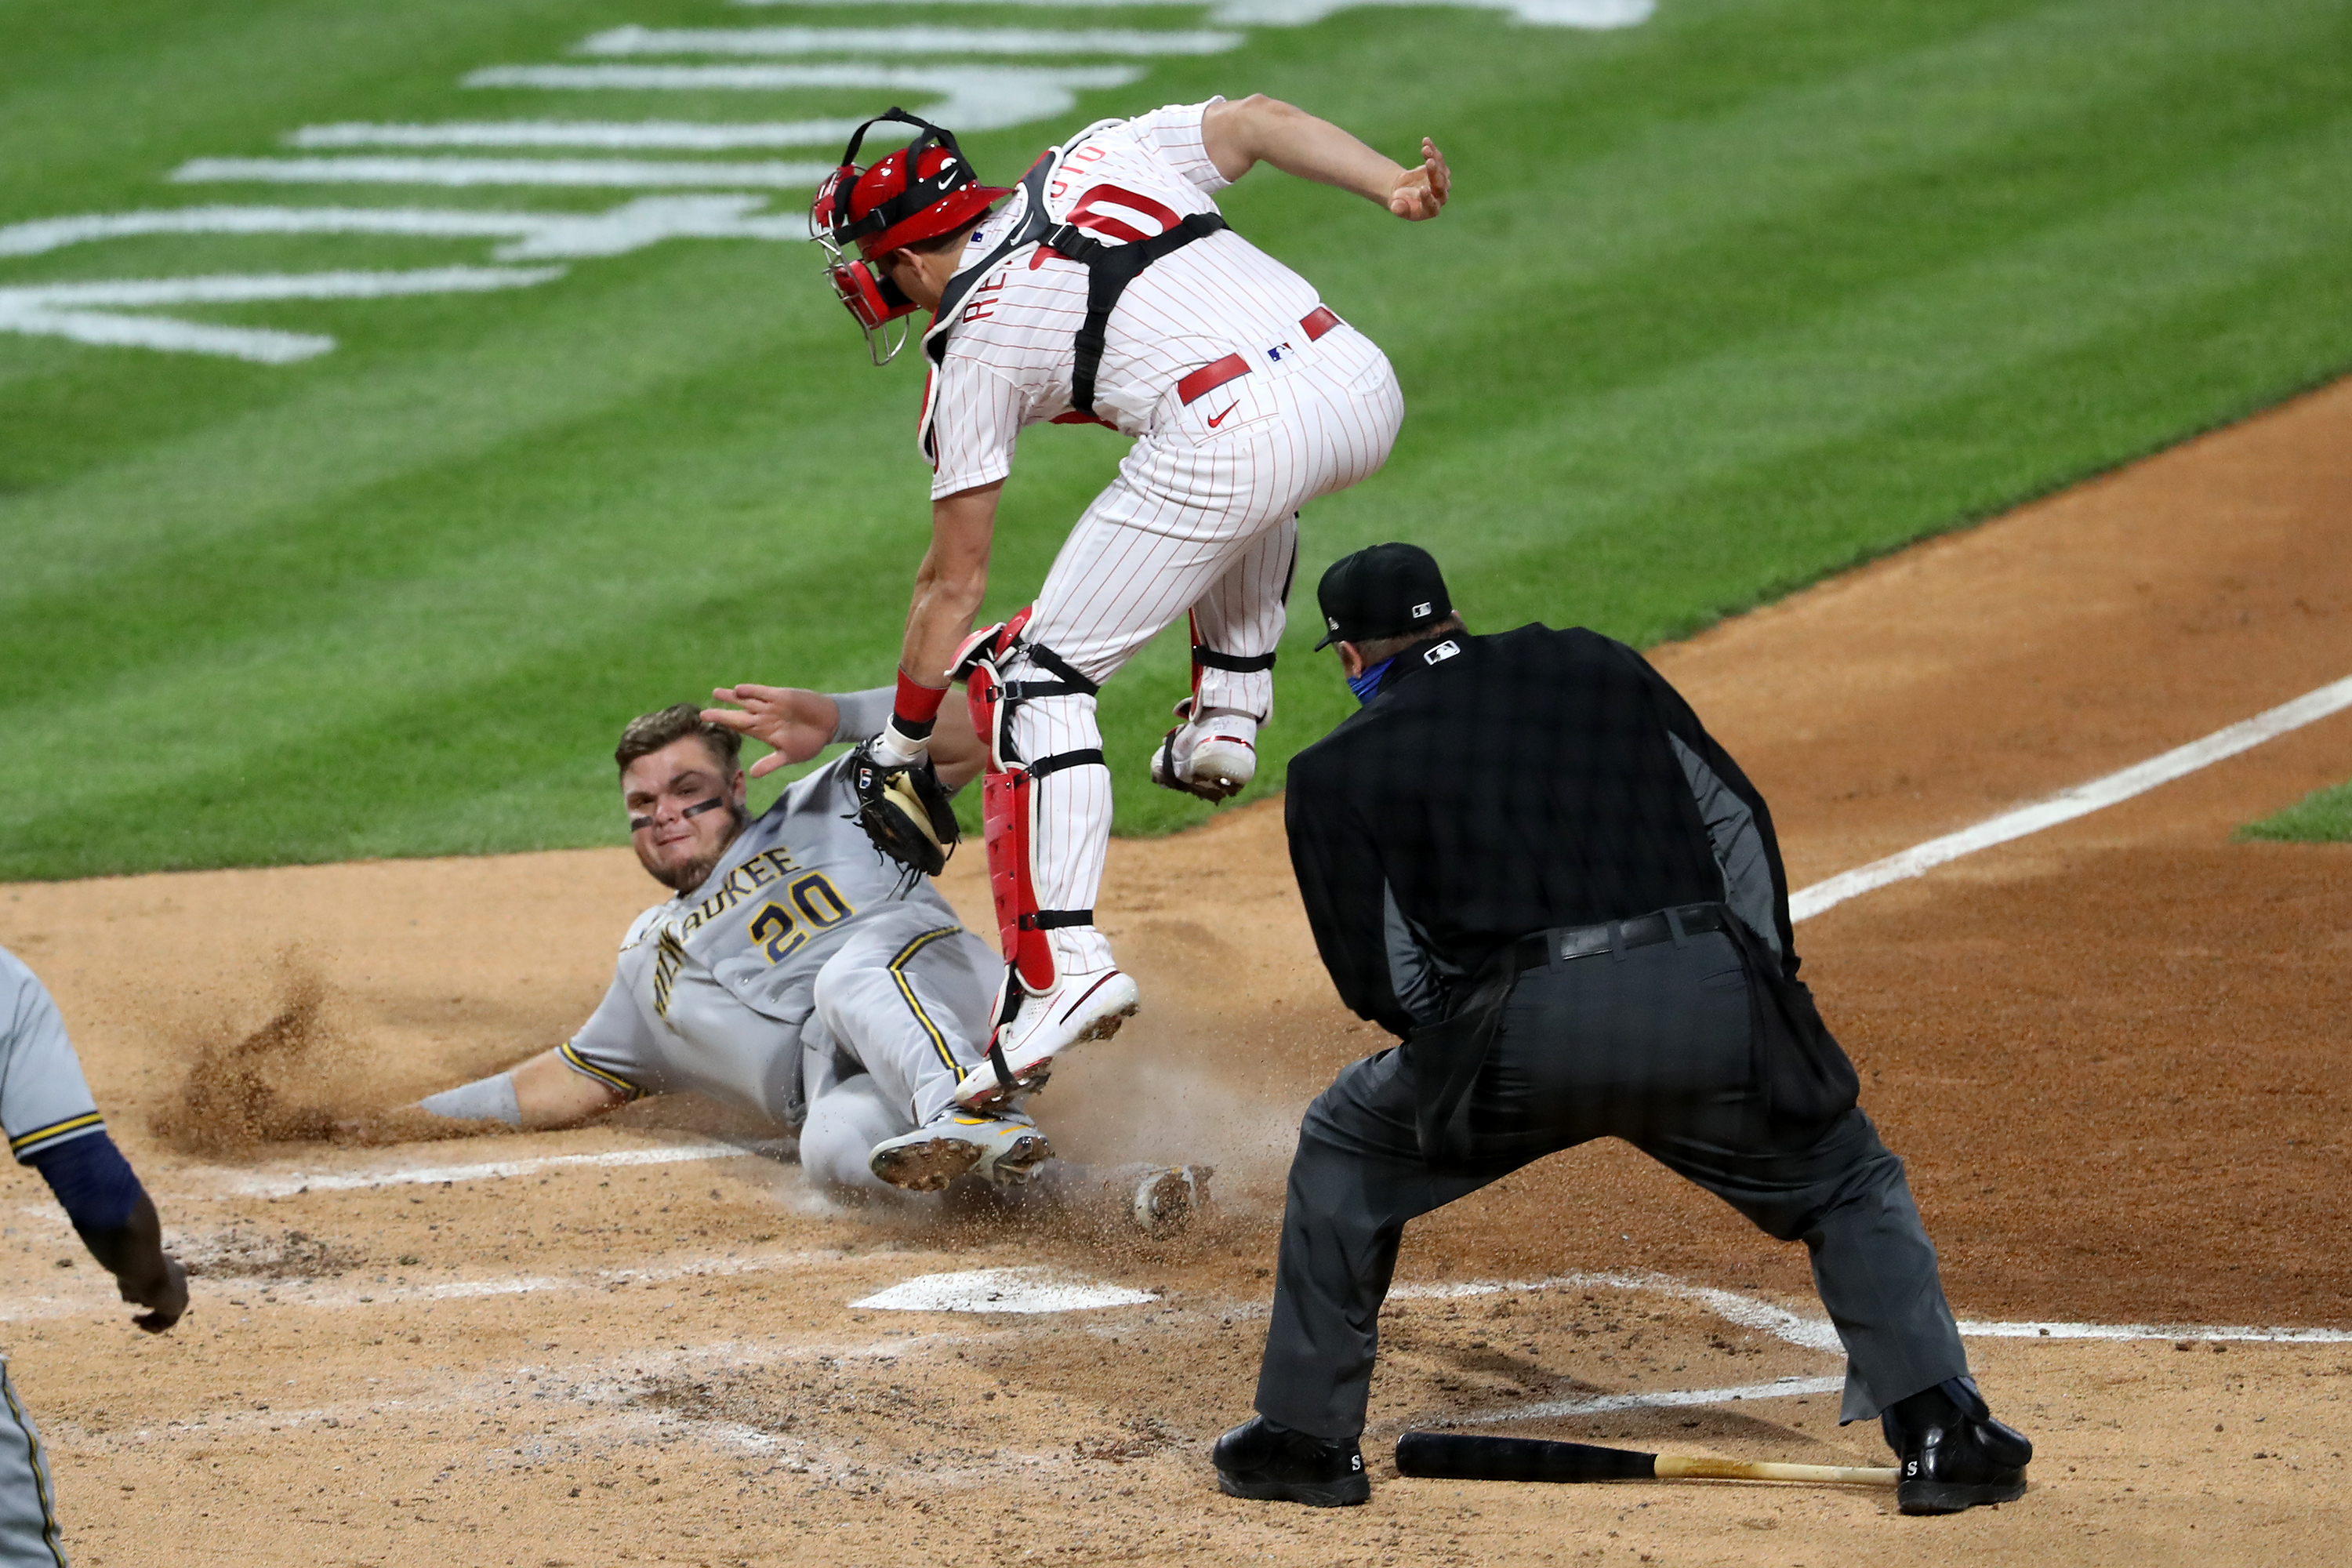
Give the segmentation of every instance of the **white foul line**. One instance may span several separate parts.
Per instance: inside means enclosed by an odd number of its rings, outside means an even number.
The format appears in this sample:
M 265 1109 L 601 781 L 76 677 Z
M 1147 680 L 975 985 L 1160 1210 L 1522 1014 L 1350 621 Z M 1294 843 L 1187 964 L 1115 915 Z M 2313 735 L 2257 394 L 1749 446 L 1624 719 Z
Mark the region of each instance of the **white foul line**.
M 2073 820 L 2149 790 L 2352 706 L 2352 677 L 2347 677 L 2284 704 L 2138 764 L 1832 878 L 1793 893 L 1789 900 L 1791 921 L 1803 921 L 1853 897 L 1923 873 L 1958 858 Z

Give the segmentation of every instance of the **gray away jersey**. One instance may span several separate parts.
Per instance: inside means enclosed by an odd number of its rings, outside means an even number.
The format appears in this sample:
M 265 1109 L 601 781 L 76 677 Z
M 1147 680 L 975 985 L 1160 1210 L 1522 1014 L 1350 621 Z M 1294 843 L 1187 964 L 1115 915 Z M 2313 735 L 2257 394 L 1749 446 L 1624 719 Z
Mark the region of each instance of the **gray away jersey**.
M 74 1138 L 103 1131 L 103 1125 L 57 1007 L 40 981 L 13 954 L 0 948 L 0 1123 L 8 1137 L 10 1152 L 19 1161 Z
M 813 1008 L 815 974 L 852 932 L 884 921 L 905 926 L 911 948 L 943 940 L 974 946 L 982 974 L 1002 967 L 993 952 L 967 932 L 938 934 L 959 924 L 956 914 L 925 878 L 906 888 L 900 868 L 879 854 L 856 822 L 845 755 L 798 782 L 741 832 L 703 885 L 644 911 L 626 933 L 606 998 L 560 1055 L 574 1068 L 630 1095 L 695 1090 L 792 1125 L 802 1120 L 801 1034 Z

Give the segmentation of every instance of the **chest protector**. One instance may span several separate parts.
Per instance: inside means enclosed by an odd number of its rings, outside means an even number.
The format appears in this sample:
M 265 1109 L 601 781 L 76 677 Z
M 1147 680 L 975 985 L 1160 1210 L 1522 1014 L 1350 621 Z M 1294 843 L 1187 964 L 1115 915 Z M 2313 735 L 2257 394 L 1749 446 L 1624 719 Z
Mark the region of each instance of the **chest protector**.
M 1111 233 L 1135 233 L 1129 225 L 1115 219 L 1090 216 L 1082 200 L 1069 222 L 1055 222 L 1046 210 L 1046 188 L 1063 163 L 1063 150 L 1056 148 L 1039 159 L 1019 183 L 1026 196 L 1023 220 L 978 264 L 961 270 L 943 292 L 935 324 L 924 339 L 923 349 L 934 370 L 942 363 L 965 297 L 983 277 L 1021 248 L 1035 244 L 1040 251 L 1080 263 L 1089 273 L 1087 309 L 1076 336 L 1076 359 L 1072 380 L 1072 414 L 1077 419 L 1102 422 L 1095 408 L 1095 390 L 1108 321 L 1126 288 L 1148 267 L 1185 246 L 1230 226 L 1215 213 L 1190 214 L 1152 236 L 1109 246 L 1085 231 L 1091 226 Z

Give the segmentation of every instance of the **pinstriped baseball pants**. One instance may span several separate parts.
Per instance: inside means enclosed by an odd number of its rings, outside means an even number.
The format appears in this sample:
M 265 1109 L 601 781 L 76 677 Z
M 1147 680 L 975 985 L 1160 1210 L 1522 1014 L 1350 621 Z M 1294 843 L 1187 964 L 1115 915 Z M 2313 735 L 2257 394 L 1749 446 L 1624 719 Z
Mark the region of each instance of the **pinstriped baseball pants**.
M 1252 353 L 1253 371 L 1183 405 L 1171 402 L 1150 434 L 1135 442 L 1114 481 L 1080 517 L 1039 592 L 1026 634 L 1099 685 L 1149 640 L 1189 609 L 1207 647 L 1243 657 L 1274 652 L 1283 633 L 1300 506 L 1365 479 L 1386 461 L 1403 416 L 1401 389 L 1384 355 L 1369 339 L 1345 324 L 1277 360 Z M 1036 781 L 1031 865 L 1042 908 L 1092 909 L 1105 858 L 1113 803 L 1107 769 L 1074 766 Z M 1094 698 L 1073 696 L 1034 700 L 1014 713 L 1011 740 L 1024 759 L 1100 747 Z M 1271 710 L 1271 673 L 1203 670 L 1199 703 L 1265 717 Z M 1112 963 L 1107 940 L 1090 925 L 1052 931 L 1056 965 L 1066 974 L 1101 970 Z M 1017 680 L 1053 678 L 1025 659 L 1008 674 Z
M 52 1486 L 42 1445 L 8 1375 L 5 1358 L 0 1358 L 0 1568 L 65 1568 L 68 1559 L 62 1548 Z

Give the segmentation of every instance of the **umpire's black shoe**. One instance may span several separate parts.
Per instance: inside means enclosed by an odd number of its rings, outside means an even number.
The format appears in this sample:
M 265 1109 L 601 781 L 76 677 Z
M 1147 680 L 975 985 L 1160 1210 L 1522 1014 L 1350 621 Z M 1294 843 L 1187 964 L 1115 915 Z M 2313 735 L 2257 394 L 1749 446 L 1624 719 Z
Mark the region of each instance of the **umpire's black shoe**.
M 1284 1500 L 1318 1507 L 1359 1506 L 1369 1501 L 1370 1489 L 1360 1451 L 1356 1442 L 1334 1443 L 1274 1423 L 1262 1416 L 1255 1416 L 1222 1435 L 1212 1452 L 1221 1491 L 1229 1496 L 1259 1500 Z
M 1957 1378 L 1898 1402 L 1882 1414 L 1882 1428 L 1899 1458 L 1897 1497 L 1901 1511 L 1907 1515 L 1948 1514 L 1975 1506 L 2014 1500 L 2026 1491 L 2025 1468 L 2032 1458 L 2032 1444 L 2021 1433 L 1993 1418 L 1970 1378 Z

